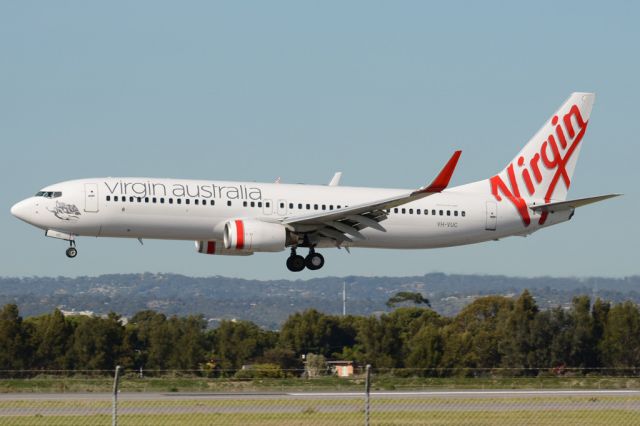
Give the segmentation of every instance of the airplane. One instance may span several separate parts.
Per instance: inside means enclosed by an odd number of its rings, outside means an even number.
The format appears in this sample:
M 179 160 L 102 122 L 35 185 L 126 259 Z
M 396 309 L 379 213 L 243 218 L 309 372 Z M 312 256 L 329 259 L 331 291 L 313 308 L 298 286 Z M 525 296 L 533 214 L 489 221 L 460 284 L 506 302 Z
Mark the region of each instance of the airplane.
M 136 238 L 142 243 L 144 239 L 194 240 L 198 254 L 246 256 L 261 252 L 291 251 L 285 263 L 290 272 L 323 268 L 325 258 L 316 250 L 335 247 L 348 249 L 355 247 L 398 249 L 428 249 L 478 243 L 513 236 L 525 236 L 571 219 L 576 208 L 620 195 L 614 194 L 567 200 L 567 195 L 595 98 L 594 93 L 573 93 L 504 169 L 488 179 L 450 188 L 448 186 L 461 154 L 456 150 L 431 183 L 413 190 L 339 186 L 341 173 L 337 173 L 328 185 L 314 185 L 269 183 L 141 178 L 99 178 L 72 180 L 48 186 L 12 207 L 10 213 L 23 221 L 45 231 L 45 236 L 68 241 L 67 256 L 73 259 L 78 253 L 75 242 L 77 236 Z M 306 257 L 298 254 L 300 248 L 309 249 Z

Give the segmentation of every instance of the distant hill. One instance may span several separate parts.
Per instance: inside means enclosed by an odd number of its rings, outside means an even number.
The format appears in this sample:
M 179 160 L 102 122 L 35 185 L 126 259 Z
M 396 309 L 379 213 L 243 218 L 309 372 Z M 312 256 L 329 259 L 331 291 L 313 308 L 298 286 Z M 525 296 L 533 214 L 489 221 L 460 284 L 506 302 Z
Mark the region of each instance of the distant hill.
M 399 291 L 418 291 L 429 299 L 434 309 L 443 315 L 453 315 L 477 297 L 492 294 L 508 295 L 519 294 L 525 287 L 532 292 L 541 308 L 545 308 L 569 304 L 575 295 L 587 294 L 616 302 L 626 300 L 640 302 L 640 276 L 621 278 L 553 278 L 549 277 L 525 278 L 479 275 L 449 275 L 437 273 L 407 277 L 330 277 L 305 280 L 249 280 L 217 276 L 202 278 L 171 274 L 121 274 L 71 278 L 55 277 L 0 278 L 0 304 L 17 303 L 23 316 L 30 316 L 50 312 L 57 307 L 64 310 L 91 311 L 99 315 L 113 311 L 128 317 L 143 309 L 151 309 L 170 315 L 202 314 L 214 324 L 221 319 L 237 319 L 250 320 L 268 329 L 278 329 L 289 314 L 309 308 L 315 308 L 326 313 L 337 314 L 342 313 L 342 284 L 347 282 L 347 312 L 360 315 L 371 315 L 388 310 L 385 303 L 389 297 Z

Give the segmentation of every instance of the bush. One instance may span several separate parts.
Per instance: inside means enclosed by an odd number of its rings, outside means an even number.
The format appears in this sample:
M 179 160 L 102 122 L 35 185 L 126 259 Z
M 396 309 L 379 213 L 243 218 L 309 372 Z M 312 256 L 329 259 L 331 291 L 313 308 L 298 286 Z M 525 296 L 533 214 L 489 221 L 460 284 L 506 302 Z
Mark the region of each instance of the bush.
M 248 379 L 271 378 L 283 378 L 286 376 L 280 366 L 275 364 L 266 363 L 264 364 L 256 364 L 247 366 L 243 366 L 243 369 L 237 371 L 234 377 L 240 379 Z

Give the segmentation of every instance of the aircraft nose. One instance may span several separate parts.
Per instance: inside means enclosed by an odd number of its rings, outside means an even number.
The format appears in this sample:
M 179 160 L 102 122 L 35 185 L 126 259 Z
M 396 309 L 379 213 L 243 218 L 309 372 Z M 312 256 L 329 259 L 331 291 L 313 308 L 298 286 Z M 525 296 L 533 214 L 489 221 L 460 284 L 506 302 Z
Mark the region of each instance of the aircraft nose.
M 14 204 L 11 208 L 11 214 L 21 220 L 26 221 L 27 215 L 28 217 L 29 209 L 28 200 L 24 200 Z

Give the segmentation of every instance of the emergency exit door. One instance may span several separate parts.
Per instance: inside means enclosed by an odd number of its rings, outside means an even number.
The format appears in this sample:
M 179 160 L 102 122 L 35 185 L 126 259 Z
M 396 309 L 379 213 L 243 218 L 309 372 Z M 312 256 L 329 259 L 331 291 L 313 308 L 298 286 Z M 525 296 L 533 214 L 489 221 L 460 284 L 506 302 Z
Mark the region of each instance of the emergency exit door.
M 486 204 L 486 225 L 485 229 L 488 230 L 495 231 L 497 223 L 497 206 L 496 202 L 492 201 L 488 201 Z

